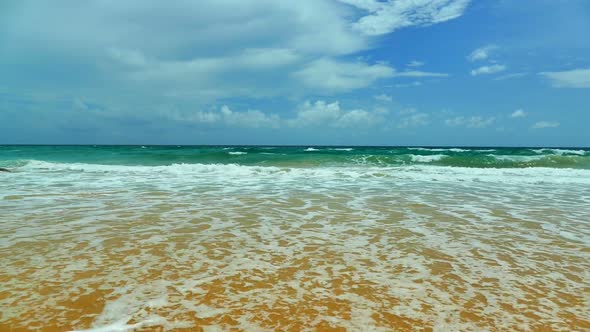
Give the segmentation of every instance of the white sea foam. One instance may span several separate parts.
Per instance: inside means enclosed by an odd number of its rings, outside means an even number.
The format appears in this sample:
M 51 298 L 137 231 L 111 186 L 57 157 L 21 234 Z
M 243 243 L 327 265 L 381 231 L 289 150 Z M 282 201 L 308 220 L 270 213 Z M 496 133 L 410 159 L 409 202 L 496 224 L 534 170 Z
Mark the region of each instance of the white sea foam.
M 108 325 L 82 330 L 73 330 L 69 332 L 126 332 L 133 331 L 137 329 L 142 327 L 151 325 L 160 321 L 156 320 L 151 320 L 138 323 L 134 324 L 127 324 L 128 318 Z
M 31 161 L 0 183 L 0 265 L 4 267 L 0 272 L 7 294 L 0 299 L 4 321 L 23 321 L 37 327 L 48 322 L 94 332 L 184 328 L 198 329 L 196 320 L 207 321 L 210 330 L 319 330 L 321 322 L 351 330 L 394 330 L 377 319 L 381 313 L 412 319 L 409 324 L 428 324 L 434 331 L 525 330 L 533 330 L 540 324 L 556 330 L 574 330 L 562 316 L 585 318 L 586 307 L 575 300 L 585 291 L 587 277 L 579 273 L 590 268 L 582 257 L 588 236 L 590 171 L 552 168 L 486 169 L 419 165 L 400 167 L 351 166 L 340 167 L 294 168 L 227 165 L 183 164 L 150 167 L 54 163 Z M 104 306 L 75 320 L 81 308 L 74 307 L 82 297 L 102 299 Z M 465 319 L 461 314 L 465 309 L 486 319 L 485 326 Z M 285 326 L 269 326 L 272 314 L 287 322 Z M 50 296 L 40 291 L 47 285 L 52 286 Z M 222 317 L 233 317 L 231 327 Z
M 348 166 L 342 167 L 289 168 L 270 166 L 248 166 L 233 164 L 175 164 L 167 166 L 129 166 L 74 163 L 55 163 L 40 161 L 30 161 L 24 166 L 17 168 L 17 174 L 26 172 L 28 176 L 37 177 L 41 181 L 52 181 L 57 179 L 39 171 L 60 172 L 67 172 L 63 176 L 80 177 L 75 172 L 84 172 L 91 176 L 96 176 L 98 181 L 105 178 L 100 174 L 109 173 L 118 174 L 122 176 L 135 175 L 142 175 L 153 181 L 161 178 L 170 183 L 176 181 L 209 181 L 206 179 L 217 179 L 223 182 L 239 181 L 235 183 L 258 181 L 299 181 L 306 178 L 329 180 L 336 182 L 342 178 L 362 179 L 367 182 L 374 178 L 381 182 L 383 177 L 400 180 L 429 181 L 433 180 L 445 182 L 470 181 L 483 181 L 495 183 L 543 183 L 566 184 L 571 183 L 590 184 L 590 170 L 547 168 L 542 167 L 498 169 L 492 168 L 473 168 L 423 165 L 385 167 Z M 424 157 L 415 161 L 431 162 L 446 156 L 440 155 L 413 157 Z M 177 178 L 169 178 L 167 174 L 175 174 Z
M 541 160 L 545 158 L 547 156 L 543 155 L 530 156 L 516 155 L 501 155 L 489 154 L 486 156 L 492 157 L 497 160 L 507 161 L 522 162 L 529 162 L 537 160 Z
M 468 149 L 452 148 L 423 148 L 419 147 L 417 148 L 407 148 L 410 150 L 426 151 L 437 152 L 464 152 L 473 151 Z
M 427 163 L 431 162 L 438 161 L 446 157 L 448 157 L 444 155 L 410 155 L 412 161 L 414 162 Z
M 584 150 L 559 149 L 551 148 L 542 148 L 540 149 L 534 149 L 530 150 L 532 151 L 539 154 L 545 154 L 549 153 L 559 155 L 578 155 L 583 156 L 588 152 Z
M 237 151 L 230 151 L 232 152 L 228 152 L 228 154 L 233 155 L 243 155 L 247 154 L 247 152 Z
M 315 151 L 319 151 L 319 149 L 314 148 L 310 147 L 308 148 L 307 148 L 303 151 L 310 152 Z

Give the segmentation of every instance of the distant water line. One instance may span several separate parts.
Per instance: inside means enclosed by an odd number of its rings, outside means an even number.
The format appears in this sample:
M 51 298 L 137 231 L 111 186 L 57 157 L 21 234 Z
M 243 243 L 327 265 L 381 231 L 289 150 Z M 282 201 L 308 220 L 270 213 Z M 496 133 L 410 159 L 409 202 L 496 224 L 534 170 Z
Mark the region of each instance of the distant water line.
M 590 169 L 590 148 L 528 148 L 484 147 L 478 148 L 412 147 L 347 147 L 307 146 L 293 147 L 271 146 L 0 146 L 0 167 L 19 167 L 32 160 L 36 160 L 48 162 L 138 166 L 162 166 L 176 164 L 231 164 L 256 166 L 303 167 L 341 166 L 400 166 L 423 165 L 480 168 L 525 168 L 534 167 Z

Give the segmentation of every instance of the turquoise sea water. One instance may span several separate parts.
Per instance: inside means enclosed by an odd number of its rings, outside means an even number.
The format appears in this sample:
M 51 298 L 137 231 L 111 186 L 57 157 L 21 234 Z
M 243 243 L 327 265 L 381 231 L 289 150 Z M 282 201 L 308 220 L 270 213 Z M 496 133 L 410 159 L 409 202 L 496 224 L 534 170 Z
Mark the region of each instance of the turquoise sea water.
M 478 148 L 450 147 L 347 147 L 295 146 L 289 147 L 267 146 L 0 146 L 0 167 L 21 167 L 34 160 L 39 161 L 61 163 L 81 163 L 111 165 L 142 166 L 161 166 L 177 164 L 230 164 L 260 166 L 302 167 L 343 166 L 393 166 L 424 165 L 481 168 L 519 168 L 538 167 L 561 168 L 590 169 L 590 148 L 498 148 L 484 147 Z

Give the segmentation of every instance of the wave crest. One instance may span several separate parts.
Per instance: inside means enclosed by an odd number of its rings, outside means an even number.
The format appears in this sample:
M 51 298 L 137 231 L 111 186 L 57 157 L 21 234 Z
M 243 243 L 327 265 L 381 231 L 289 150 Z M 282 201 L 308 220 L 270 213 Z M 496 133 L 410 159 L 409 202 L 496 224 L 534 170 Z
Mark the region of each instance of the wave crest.
M 174 164 L 166 166 L 129 166 L 74 163 L 55 163 L 33 160 L 19 168 L 17 173 L 25 172 L 47 177 L 47 173 L 60 173 L 66 176 L 82 172 L 99 177 L 106 173 L 111 173 L 115 176 L 138 176 L 148 182 L 152 179 L 168 179 L 192 181 L 197 182 L 211 180 L 233 182 L 239 183 L 257 181 L 270 182 L 300 181 L 317 180 L 325 183 L 332 182 L 340 182 L 344 179 L 353 179 L 367 181 L 374 179 L 382 180 L 387 177 L 393 181 L 401 180 L 454 182 L 459 181 L 478 181 L 508 183 L 565 183 L 590 184 L 590 170 L 574 169 L 564 169 L 543 167 L 519 168 L 479 168 L 424 165 L 396 166 L 367 166 L 363 165 L 315 167 L 248 166 L 233 164 Z

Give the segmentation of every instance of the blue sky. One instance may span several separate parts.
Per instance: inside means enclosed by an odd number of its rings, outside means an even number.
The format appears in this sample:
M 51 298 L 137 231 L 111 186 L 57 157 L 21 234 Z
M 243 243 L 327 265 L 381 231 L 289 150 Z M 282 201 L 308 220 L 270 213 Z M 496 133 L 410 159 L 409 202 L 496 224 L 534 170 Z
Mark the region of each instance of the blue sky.
M 170 1 L 142 0 L 114 1 L 102 0 L 74 1 L 3 0 L 0 4 L 0 143 L 135 144 L 258 144 L 413 145 L 590 146 L 590 0 L 479 0 L 313 0 L 291 1 L 261 0 Z

